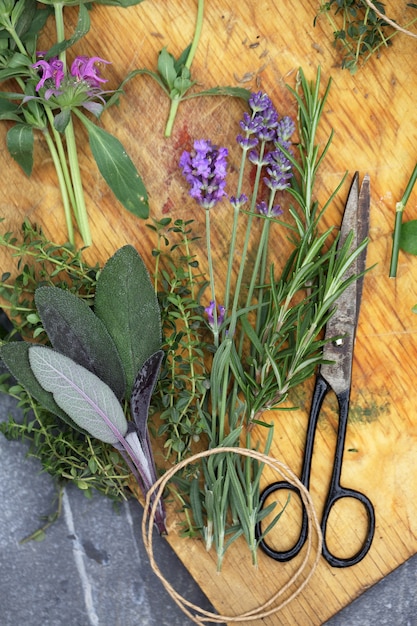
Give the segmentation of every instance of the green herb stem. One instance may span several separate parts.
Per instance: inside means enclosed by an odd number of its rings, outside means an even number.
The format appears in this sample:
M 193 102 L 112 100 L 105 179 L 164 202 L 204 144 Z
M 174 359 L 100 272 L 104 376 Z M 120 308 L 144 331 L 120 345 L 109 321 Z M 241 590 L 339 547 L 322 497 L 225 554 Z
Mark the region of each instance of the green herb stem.
M 44 129 L 43 135 L 50 151 L 57 175 L 59 185 L 64 207 L 64 211 L 68 237 L 68 241 L 74 246 L 74 233 L 71 215 L 71 208 L 67 184 L 62 165 L 62 161 L 59 156 L 57 149 L 48 130 Z
M 225 290 L 225 296 L 224 303 L 226 314 L 228 313 L 230 296 L 232 272 L 235 256 L 235 252 L 239 217 L 240 213 L 240 206 L 237 204 L 234 208 L 232 228 L 232 233 L 229 248 L 228 263 L 227 268 Z M 238 200 L 241 194 L 247 154 L 247 150 L 243 150 L 242 153 L 236 195 L 236 200 Z M 248 133 L 246 133 L 247 137 Z
M 27 57 L 31 56 L 28 53 L 21 40 L 12 24 L 11 20 L 9 20 L 9 24 L 4 24 L 4 28 L 9 34 L 12 38 L 16 45 L 20 53 L 25 56 Z
M 239 270 L 236 282 L 233 302 L 231 316 L 230 325 L 228 331 L 232 337 L 236 329 L 237 321 L 237 312 L 242 285 L 248 250 L 253 221 L 257 195 L 262 171 L 262 166 L 258 164 L 256 172 L 250 209 L 242 252 Z M 262 142 L 259 149 L 259 162 L 261 163 L 263 159 L 265 148 L 265 142 Z
M 65 29 L 63 13 L 64 3 L 62 2 L 55 2 L 54 5 L 54 11 L 55 23 L 57 39 L 57 43 L 62 43 L 65 39 Z M 63 64 L 63 71 L 66 72 L 66 51 L 64 50 L 60 53 L 59 57 Z
M 185 64 L 185 67 L 190 70 L 193 61 L 197 50 L 202 30 L 204 14 L 204 0 L 198 0 L 196 23 L 193 39 Z M 172 98 L 170 95 L 171 101 L 170 109 L 166 126 L 164 133 L 165 137 L 170 137 L 176 117 L 179 105 L 182 99 L 181 95 L 176 95 Z
M 78 159 L 73 122 L 71 118 L 65 130 L 66 140 L 69 164 L 74 192 L 75 202 L 75 215 L 79 230 L 85 246 L 92 246 L 92 240 L 88 220 L 87 212 L 82 184 L 81 176 Z
M 403 213 L 417 179 L 417 164 L 412 173 L 401 201 L 396 204 L 395 224 L 394 225 L 393 242 L 390 266 L 389 277 L 395 278 L 397 274 L 397 270 L 401 236 L 402 224 L 402 219 Z
M 185 65 L 189 69 L 190 69 L 196 53 L 200 38 L 202 30 L 204 13 L 204 0 L 198 0 L 196 24 L 194 35 L 192 43 Z
M 205 212 L 206 228 L 205 226 L 206 234 L 207 257 L 208 261 L 209 275 L 211 295 L 211 298 L 214 303 L 213 312 L 213 338 L 214 346 L 217 348 L 219 344 L 219 334 L 217 310 L 217 304 L 214 275 L 212 251 L 211 246 L 211 234 L 210 213 L 210 209 L 206 209 Z
M 54 123 L 54 117 L 52 112 L 49 107 L 45 107 L 45 111 L 48 118 L 54 139 L 56 148 L 58 152 L 61 167 L 63 175 L 65 179 L 66 186 L 68 195 L 72 206 L 75 212 L 76 204 L 70 173 L 68 167 L 67 159 L 64 147 L 62 140 L 61 135 L 55 128 Z

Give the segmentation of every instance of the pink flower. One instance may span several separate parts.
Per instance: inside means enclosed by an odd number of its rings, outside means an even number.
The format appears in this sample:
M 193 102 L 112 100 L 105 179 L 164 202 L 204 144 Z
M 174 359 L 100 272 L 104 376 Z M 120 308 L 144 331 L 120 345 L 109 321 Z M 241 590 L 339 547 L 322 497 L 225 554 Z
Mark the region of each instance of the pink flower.
M 42 88 L 47 80 L 51 79 L 53 83 L 55 89 L 52 91 L 59 89 L 62 81 L 65 75 L 63 69 L 63 64 L 58 58 L 54 57 L 48 61 L 44 60 L 37 61 L 36 63 L 31 66 L 35 69 L 39 69 L 43 72 L 40 80 L 37 84 L 35 88 L 37 92 Z
M 83 80 L 88 83 L 92 87 L 100 87 L 100 83 L 104 83 L 108 81 L 101 77 L 99 69 L 94 65 L 97 63 L 109 64 L 110 62 L 98 57 L 77 56 L 72 63 L 70 72 L 72 76 L 79 80 Z

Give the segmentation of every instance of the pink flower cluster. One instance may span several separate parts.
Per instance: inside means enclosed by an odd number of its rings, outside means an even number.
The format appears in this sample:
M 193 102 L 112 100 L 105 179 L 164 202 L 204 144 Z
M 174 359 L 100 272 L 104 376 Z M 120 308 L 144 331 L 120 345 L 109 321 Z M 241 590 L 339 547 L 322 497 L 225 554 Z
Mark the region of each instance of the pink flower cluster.
M 47 87 L 43 98 L 48 99 L 53 95 L 58 96 L 62 94 L 63 81 L 66 77 L 63 62 L 56 57 L 46 60 L 39 60 L 31 67 L 42 72 L 41 78 L 34 89 L 38 92 L 44 87 Z M 72 84 L 75 82 L 84 83 L 88 89 L 99 89 L 101 84 L 107 82 L 100 74 L 100 69 L 95 65 L 99 63 L 109 64 L 110 62 L 98 57 L 77 56 L 72 63 L 68 77 Z M 40 56 L 45 53 L 39 53 Z

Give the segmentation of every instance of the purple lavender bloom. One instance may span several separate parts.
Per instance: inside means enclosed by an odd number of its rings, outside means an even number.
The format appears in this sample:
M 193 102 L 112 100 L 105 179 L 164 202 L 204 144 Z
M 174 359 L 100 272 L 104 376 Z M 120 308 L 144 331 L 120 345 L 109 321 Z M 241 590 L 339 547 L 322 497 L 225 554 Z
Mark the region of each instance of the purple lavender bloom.
M 236 198 L 235 196 L 231 196 L 230 198 L 230 202 L 234 208 L 239 208 L 245 204 L 248 200 L 248 197 L 244 194 L 242 194 Z
M 279 117 L 277 112 L 269 97 L 264 92 L 258 92 L 251 95 L 248 102 L 252 110 L 252 116 L 245 112 L 240 123 L 242 130 L 244 130 L 247 136 L 253 135 L 261 141 L 273 141 L 276 135 L 276 128 L 278 127 Z
M 240 120 L 240 125 L 243 131 L 245 131 L 248 135 L 255 134 L 260 130 L 261 126 L 261 117 L 252 117 L 246 112 L 245 112 L 241 121 Z
M 266 201 L 262 201 L 258 203 L 257 202 L 256 207 L 257 211 L 261 214 L 268 217 L 276 217 L 280 215 L 282 215 L 283 212 L 279 204 L 272 206 L 269 210 Z
M 254 112 L 260 111 L 264 111 L 271 107 L 272 103 L 269 97 L 266 93 L 261 91 L 252 93 L 248 101 L 249 105 Z
M 243 135 L 239 134 L 236 139 L 242 149 L 246 151 L 255 147 L 258 143 L 258 138 L 254 137 L 243 137 Z
M 84 81 L 92 87 L 96 88 L 100 87 L 100 84 L 108 81 L 100 75 L 99 68 L 96 67 L 96 63 L 100 63 L 109 64 L 110 62 L 98 57 L 77 56 L 74 60 L 71 66 L 70 75 L 81 81 Z
M 209 306 L 204 309 L 207 315 L 208 321 L 210 326 L 214 326 L 215 301 L 211 300 Z M 217 323 L 219 327 L 223 323 L 225 315 L 225 307 L 219 304 L 217 312 Z
M 51 87 L 46 91 L 45 98 L 47 99 L 54 93 L 59 91 L 61 83 L 65 76 L 63 69 L 63 64 L 56 56 L 48 61 L 44 60 L 38 61 L 30 67 L 34 69 L 39 69 L 43 72 L 40 80 L 34 89 L 38 92 L 44 87 L 46 81 L 51 81 Z
M 190 152 L 184 151 L 180 158 L 179 163 L 185 177 L 190 186 L 190 196 L 194 198 L 203 208 L 208 209 L 212 208 L 226 193 L 224 189 L 226 184 L 227 163 L 228 149 L 214 146 L 211 141 L 202 139 L 194 141 L 194 149 Z
M 295 130 L 295 125 L 293 120 L 288 116 L 284 116 L 279 122 L 276 130 L 276 134 L 275 143 L 277 143 L 288 151 L 290 146 L 290 139 Z
M 251 163 L 258 166 L 264 166 L 268 164 L 267 155 L 264 155 L 262 159 L 260 157 L 260 153 L 256 150 L 251 150 L 248 155 L 248 158 Z
M 280 149 L 276 149 L 276 150 L 269 152 L 266 158 L 267 164 L 266 171 L 268 176 L 263 179 L 265 183 L 272 191 L 285 190 L 290 186 L 290 180 L 293 176 L 292 171 L 292 166 L 289 160 Z

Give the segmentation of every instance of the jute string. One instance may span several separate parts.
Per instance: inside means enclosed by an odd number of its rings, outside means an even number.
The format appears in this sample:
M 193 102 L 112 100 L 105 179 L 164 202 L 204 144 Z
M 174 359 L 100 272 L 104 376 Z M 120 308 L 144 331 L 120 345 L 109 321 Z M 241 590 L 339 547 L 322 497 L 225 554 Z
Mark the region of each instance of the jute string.
M 195 623 L 203 626 L 207 623 L 244 622 L 269 616 L 284 608 L 305 588 L 317 567 L 322 549 L 322 535 L 319 521 L 309 492 L 293 472 L 283 463 L 258 451 L 235 447 L 221 447 L 200 452 L 170 468 L 152 487 L 146 496 L 142 525 L 142 532 L 144 544 L 153 570 L 162 583 L 169 594 L 186 615 Z M 164 577 L 155 561 L 153 549 L 153 528 L 157 505 L 169 480 L 179 471 L 187 465 L 205 457 L 226 453 L 232 453 L 237 454 L 255 459 L 271 468 L 299 490 L 303 504 L 306 510 L 308 521 L 308 533 L 306 545 L 306 551 L 303 561 L 288 581 L 272 597 L 256 608 L 239 615 L 220 615 L 204 610 L 181 596 Z M 309 570 L 300 584 L 292 591 L 290 595 L 275 606 L 271 606 L 296 583 L 300 576 L 306 572 L 309 560 L 314 553 L 314 559 Z M 316 544 L 313 548 L 313 534 L 317 536 Z M 154 493 L 156 498 L 150 502 Z

